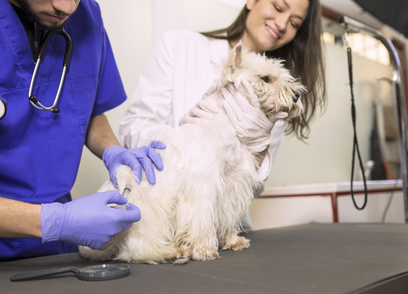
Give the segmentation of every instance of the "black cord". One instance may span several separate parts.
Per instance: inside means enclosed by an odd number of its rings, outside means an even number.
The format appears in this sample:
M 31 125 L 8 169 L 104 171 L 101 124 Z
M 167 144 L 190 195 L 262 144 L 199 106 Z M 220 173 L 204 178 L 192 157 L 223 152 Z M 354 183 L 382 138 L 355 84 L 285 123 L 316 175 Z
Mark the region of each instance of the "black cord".
M 351 97 L 351 111 L 353 130 L 354 131 L 353 140 L 352 164 L 350 185 L 352 200 L 354 205 L 356 209 L 360 210 L 364 209 L 367 203 L 367 186 L 365 174 L 360 152 L 357 138 L 356 123 L 356 112 L 354 100 L 353 84 L 352 63 L 352 55 L 351 48 L 347 47 L 348 64 L 349 74 L 350 87 Z M 355 200 L 353 188 L 354 169 L 355 161 L 355 157 L 356 151 L 358 156 L 359 164 L 363 179 L 365 196 L 363 205 L 360 208 L 357 204 Z

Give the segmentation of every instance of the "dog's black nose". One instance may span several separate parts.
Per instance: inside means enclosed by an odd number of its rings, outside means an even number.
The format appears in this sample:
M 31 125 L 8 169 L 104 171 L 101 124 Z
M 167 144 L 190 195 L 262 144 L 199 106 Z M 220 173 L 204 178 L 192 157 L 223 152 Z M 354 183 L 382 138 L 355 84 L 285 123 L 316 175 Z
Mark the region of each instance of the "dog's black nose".
M 292 98 L 294 102 L 294 103 L 298 103 L 297 102 L 300 97 L 301 96 L 299 92 L 295 92 L 294 96 L 292 96 Z

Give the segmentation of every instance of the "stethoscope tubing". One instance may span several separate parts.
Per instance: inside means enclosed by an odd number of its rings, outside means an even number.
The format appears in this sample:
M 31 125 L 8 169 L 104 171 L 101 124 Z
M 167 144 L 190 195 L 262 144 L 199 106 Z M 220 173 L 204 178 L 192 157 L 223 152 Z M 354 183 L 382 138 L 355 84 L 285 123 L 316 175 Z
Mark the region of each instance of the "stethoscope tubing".
M 66 73 L 69 63 L 72 50 L 72 45 L 70 36 L 66 33 L 64 29 L 59 30 L 51 30 L 47 33 L 45 37 L 42 45 L 39 52 L 38 58 L 35 64 L 35 66 L 31 80 L 29 89 L 28 96 L 30 102 L 36 109 L 55 112 L 58 113 L 60 109 L 55 107 L 57 105 L 62 89 L 65 79 Z M 32 94 L 37 73 L 49 39 L 53 34 L 59 34 L 65 38 L 66 42 L 66 48 L 63 63 L 63 68 L 58 88 L 53 104 L 50 106 L 45 106 Z
M 34 107 L 40 110 L 44 110 L 53 111 L 58 102 L 62 88 L 65 78 L 67 68 L 68 67 L 64 65 L 61 77 L 56 96 L 52 105 L 48 107 L 44 106 L 38 99 L 33 100 L 32 96 L 33 98 L 32 92 L 36 75 L 37 72 L 39 67 L 40 59 L 41 58 L 38 58 L 34 71 L 31 81 L 29 90 L 29 94 L 28 94 L 30 102 Z

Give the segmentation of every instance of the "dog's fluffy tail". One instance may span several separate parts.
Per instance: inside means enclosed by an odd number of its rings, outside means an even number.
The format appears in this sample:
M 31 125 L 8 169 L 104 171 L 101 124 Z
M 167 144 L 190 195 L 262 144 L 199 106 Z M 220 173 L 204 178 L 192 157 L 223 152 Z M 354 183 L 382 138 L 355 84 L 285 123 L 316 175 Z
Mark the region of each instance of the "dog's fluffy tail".
M 132 190 L 133 190 L 137 187 L 138 183 L 138 181 L 134 173 L 130 167 L 125 165 L 122 165 L 117 168 L 115 172 L 116 177 L 118 185 L 118 190 L 122 195 L 126 188 Z

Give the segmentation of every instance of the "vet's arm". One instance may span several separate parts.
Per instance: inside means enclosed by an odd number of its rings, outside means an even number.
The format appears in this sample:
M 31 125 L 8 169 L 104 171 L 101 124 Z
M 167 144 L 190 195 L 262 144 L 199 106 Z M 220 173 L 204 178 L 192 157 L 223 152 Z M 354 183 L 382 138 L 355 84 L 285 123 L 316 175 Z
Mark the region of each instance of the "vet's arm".
M 5 238 L 35 237 L 41 237 L 41 222 L 40 217 L 41 205 L 27 203 L 5 198 L 0 197 L 0 237 Z
M 159 170 L 163 169 L 163 166 L 160 155 L 156 152 L 156 149 L 164 149 L 165 145 L 159 142 L 153 142 L 147 146 L 131 149 L 127 149 L 121 146 L 113 133 L 105 114 L 102 114 L 91 118 L 88 129 L 86 141 L 86 146 L 97 156 L 102 159 L 109 172 L 110 178 L 113 183 L 117 185 L 115 173 L 117 168 L 121 165 L 128 165 L 134 172 L 140 183 L 142 176 L 142 166 L 145 171 L 148 179 L 151 184 L 155 184 L 156 180 L 153 164 Z
M 97 156 L 97 157 L 102 158 L 104 152 L 107 147 L 114 146 L 120 146 L 119 142 L 115 136 L 110 126 L 106 116 L 102 114 L 92 117 L 91 118 L 88 127 L 86 139 L 85 144 L 91 152 Z
M 257 167 L 258 169 L 261 165 L 263 161 L 264 160 L 267 153 L 269 149 L 269 144 L 268 147 L 264 150 L 261 152 L 257 154 L 257 163 L 258 163 Z
M 31 204 L 6 198 L 0 197 L 0 237 L 15 238 L 31 237 L 42 238 L 42 242 L 48 242 L 60 240 L 76 244 L 89 246 L 95 248 L 100 247 L 118 233 L 131 227 L 135 221 L 139 221 L 141 216 L 139 210 L 134 204 L 126 204 L 126 210 L 116 209 L 106 206 L 112 203 L 123 205 L 127 203 L 127 199 L 121 195 L 116 191 L 106 191 L 108 192 L 98 193 L 88 196 L 79 198 L 67 203 Z
M 134 205 L 130 203 L 126 204 L 128 200 L 115 190 L 97 193 L 84 197 L 79 198 L 64 204 L 55 202 L 47 204 L 42 204 L 41 211 L 41 220 L 42 242 L 50 242 L 60 240 L 75 244 L 88 246 L 94 248 L 99 248 L 117 234 L 122 231 L 130 228 L 141 217 L 139 209 Z M 126 205 L 126 210 L 118 209 L 107 206 L 114 203 L 120 205 Z
M 258 198 L 264 190 L 264 186 L 268 176 L 270 172 L 271 165 L 271 161 L 270 144 L 266 149 L 259 153 L 258 152 L 257 161 L 258 166 L 256 167 L 258 171 L 258 173 L 262 179 L 262 184 L 254 190 L 254 198 Z

